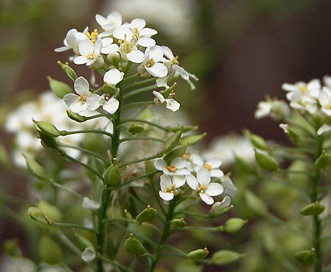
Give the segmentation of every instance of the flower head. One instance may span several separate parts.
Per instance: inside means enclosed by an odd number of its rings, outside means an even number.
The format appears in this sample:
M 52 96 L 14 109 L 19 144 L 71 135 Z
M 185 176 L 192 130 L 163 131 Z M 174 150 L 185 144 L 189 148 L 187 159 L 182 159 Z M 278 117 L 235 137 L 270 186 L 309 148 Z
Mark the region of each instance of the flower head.
M 160 197 L 164 200 L 167 201 L 169 201 L 173 199 L 176 194 L 178 194 L 178 188 L 184 185 L 185 183 L 185 177 L 183 176 L 170 176 L 163 174 L 160 178 L 160 185 L 161 189 L 159 192 Z

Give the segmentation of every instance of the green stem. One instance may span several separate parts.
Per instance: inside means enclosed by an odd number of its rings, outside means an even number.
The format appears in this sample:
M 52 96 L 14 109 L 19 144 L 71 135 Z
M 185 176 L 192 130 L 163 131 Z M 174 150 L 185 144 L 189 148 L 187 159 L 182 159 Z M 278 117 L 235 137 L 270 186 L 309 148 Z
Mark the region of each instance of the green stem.
M 176 196 L 169 204 L 168 211 L 166 215 L 165 222 L 164 220 L 163 232 L 155 249 L 151 264 L 149 268 L 148 272 L 153 272 L 155 269 L 158 262 L 161 257 L 161 250 L 170 234 L 171 225 L 171 221 L 173 218 L 174 212 L 176 205 Z

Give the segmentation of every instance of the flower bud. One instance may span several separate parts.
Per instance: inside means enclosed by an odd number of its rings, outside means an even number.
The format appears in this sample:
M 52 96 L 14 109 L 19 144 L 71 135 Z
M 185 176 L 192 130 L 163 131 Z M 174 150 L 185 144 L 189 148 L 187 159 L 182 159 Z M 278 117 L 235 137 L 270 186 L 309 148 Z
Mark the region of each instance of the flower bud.
M 246 203 L 249 209 L 251 209 L 255 214 L 263 216 L 267 215 L 268 211 L 266 204 L 257 196 L 253 193 L 252 192 L 247 190 L 245 193 L 245 197 Z
M 45 262 L 51 264 L 56 264 L 61 263 L 63 255 L 62 251 L 58 244 L 52 239 L 48 236 L 47 235 L 43 235 L 40 240 L 39 243 L 38 248 L 39 256 L 42 262 Z
M 118 165 L 114 164 L 111 164 L 106 170 L 103 177 L 104 177 L 104 184 L 109 187 L 113 188 L 117 188 L 121 183 L 121 173 L 119 168 Z
M 145 254 L 146 251 L 145 248 L 139 240 L 134 237 L 132 233 L 131 233 L 129 238 L 124 242 L 124 247 L 127 252 L 131 254 L 134 254 L 140 256 L 144 254 Z
M 278 170 L 280 166 L 279 165 L 278 161 L 272 157 L 268 155 L 258 151 L 255 148 L 255 157 L 257 162 L 262 169 L 269 170 L 269 171 Z
M 39 137 L 41 141 L 41 143 L 45 148 L 49 148 L 54 149 L 59 151 L 60 150 L 56 141 L 54 138 L 55 137 L 50 136 L 44 132 L 40 130 L 38 130 Z
M 224 265 L 229 264 L 238 260 L 244 255 L 233 251 L 227 250 L 219 250 L 213 254 L 211 260 L 213 264 L 218 265 Z
M 204 134 L 196 135 L 190 135 L 183 137 L 182 138 L 180 142 L 182 145 L 186 145 L 189 146 L 194 145 L 201 141 L 202 139 L 206 137 L 207 133 L 202 133 Z
M 312 250 L 302 250 L 295 253 L 295 259 L 300 263 L 305 265 L 309 265 L 313 264 L 314 258 L 314 249 L 310 249 Z
M 187 147 L 183 145 L 179 145 L 179 146 L 175 148 L 168 153 L 164 156 L 164 160 L 169 164 L 177 157 L 180 157 L 184 155 L 186 151 L 186 149 Z
M 313 203 L 311 203 L 307 205 L 301 209 L 300 214 L 304 216 L 318 215 L 322 213 L 325 209 L 325 206 L 322 205 L 317 201 Z
M 181 219 L 173 219 L 171 222 L 172 225 L 174 229 L 180 229 L 185 227 L 186 225 L 186 220 L 185 222 L 184 218 L 179 218 Z
M 45 169 L 37 162 L 33 159 L 30 158 L 23 154 L 24 157 L 27 164 L 28 168 L 33 175 L 40 179 L 45 180 L 47 179 L 47 175 Z
M 129 213 L 127 209 L 124 209 L 124 210 L 123 214 L 126 219 L 132 219 L 132 216 L 130 212 Z
M 112 96 L 116 94 L 117 92 L 117 91 L 116 87 L 113 86 L 108 84 L 104 84 L 103 86 L 103 90 L 108 94 Z
M 111 53 L 107 55 L 107 59 L 112 65 L 117 66 L 119 62 L 121 59 L 120 54 L 117 52 L 113 52 L 115 53 Z
M 150 207 L 152 206 L 148 205 L 142 212 L 137 215 L 136 219 L 138 222 L 140 224 L 144 222 L 151 221 L 157 216 L 158 212 L 156 209 Z
M 52 220 L 53 221 L 57 221 L 55 222 L 61 221 L 63 216 L 61 211 L 55 206 L 45 201 L 41 200 L 37 203 L 37 207 L 40 208 L 47 218 Z
M 314 166 L 318 169 L 320 169 L 318 170 L 324 169 L 330 166 L 331 166 L 331 156 L 327 154 L 325 154 L 327 153 L 323 150 L 321 155 L 319 157 L 315 162 Z
M 50 77 L 48 77 L 49 82 L 50 86 L 50 87 L 53 92 L 57 97 L 62 99 L 66 94 L 71 93 L 73 92 L 72 88 L 68 85 L 67 84 L 57 80 L 53 79 Z
M 225 231 L 229 233 L 234 233 L 240 230 L 247 222 L 247 220 L 244 220 L 240 218 L 231 218 L 227 220 L 223 228 L 224 230 Z
M 87 118 L 78 114 L 79 113 L 75 113 L 69 110 L 66 111 L 68 117 L 73 120 L 77 122 L 83 122 L 87 120 Z
M 52 224 L 52 222 L 44 213 L 40 208 L 36 207 L 30 207 L 27 212 L 27 215 L 31 217 L 34 220 L 40 223 L 50 225 Z
M 133 123 L 132 123 L 129 128 L 128 130 L 130 134 L 131 133 L 133 135 L 139 134 L 143 132 L 144 131 L 144 127 L 139 125 L 137 125 Z
M 221 203 L 218 201 L 213 204 L 209 211 L 211 217 L 216 217 L 221 215 L 225 213 L 234 207 L 232 206 L 230 206 L 231 200 L 229 196 L 225 196 Z
M 176 131 L 178 132 L 173 133 L 167 140 L 164 147 L 163 152 L 165 154 L 173 150 L 178 144 L 181 138 L 181 131 Z
M 33 121 L 37 127 L 37 129 L 43 133 L 44 133 L 51 137 L 57 137 L 62 135 L 60 131 L 52 124 L 48 122 L 42 121 L 37 121 L 33 120 Z
M 67 74 L 68 77 L 73 80 L 76 80 L 77 78 L 76 72 L 66 63 L 67 64 L 61 63 L 59 60 L 58 63 L 66 74 Z
M 203 259 L 207 257 L 209 253 L 208 249 L 206 247 L 202 249 L 197 249 L 192 251 L 187 254 L 187 258 L 195 261 L 198 260 L 199 260 Z
M 265 150 L 268 148 L 267 144 L 263 138 L 257 135 L 252 133 L 248 130 L 244 130 L 244 134 L 248 139 L 254 147 Z

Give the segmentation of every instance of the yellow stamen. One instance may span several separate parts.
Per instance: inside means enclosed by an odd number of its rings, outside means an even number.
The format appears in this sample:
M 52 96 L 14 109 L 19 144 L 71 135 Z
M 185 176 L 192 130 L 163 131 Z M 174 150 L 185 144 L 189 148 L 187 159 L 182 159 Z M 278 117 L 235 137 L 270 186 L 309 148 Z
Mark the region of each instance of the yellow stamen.
M 212 166 L 210 164 L 206 163 L 204 165 L 204 169 L 205 167 L 208 171 L 212 170 Z
M 166 169 L 170 172 L 175 172 L 177 170 L 176 166 L 172 165 L 168 166 L 166 166 Z

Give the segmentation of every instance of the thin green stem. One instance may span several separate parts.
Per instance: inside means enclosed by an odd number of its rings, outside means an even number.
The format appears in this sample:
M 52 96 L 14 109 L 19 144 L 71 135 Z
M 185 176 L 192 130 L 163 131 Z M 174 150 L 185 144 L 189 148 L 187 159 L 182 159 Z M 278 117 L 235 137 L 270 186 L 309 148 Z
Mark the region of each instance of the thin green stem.
M 51 225 L 52 226 L 56 226 L 64 228 L 79 229 L 89 231 L 95 233 L 97 232 L 95 230 L 81 225 L 69 223 L 53 222 L 52 220 Z
M 132 137 L 122 138 L 118 141 L 122 142 L 120 143 L 128 141 L 141 140 L 149 140 L 163 143 L 167 142 L 163 139 L 153 137 L 143 136 L 139 136 L 137 137 Z
M 125 94 L 123 97 L 125 99 L 127 99 L 138 94 L 139 94 L 150 91 L 155 90 L 157 87 L 157 85 L 155 84 L 148 86 L 138 89 L 135 89 L 135 90 Z
M 89 129 L 87 130 L 83 130 L 67 131 L 62 131 L 60 132 L 64 134 L 61 135 L 64 136 L 75 134 L 90 133 L 94 133 L 103 134 L 110 137 L 111 138 L 114 136 L 110 133 L 104 130 L 94 129 Z
M 150 121 L 136 118 L 132 118 L 130 119 L 126 119 L 121 121 L 121 124 L 128 123 L 128 122 L 132 123 L 136 122 L 139 123 L 143 123 L 148 124 L 155 127 L 168 132 L 169 131 L 170 131 L 172 130 L 167 127 L 162 126 Z
M 136 160 L 128 162 L 121 164 L 119 164 L 120 169 L 121 168 L 125 166 L 135 164 L 141 162 L 148 161 L 158 158 L 159 158 L 163 155 L 157 154 L 153 155 L 149 157 L 146 157 Z

